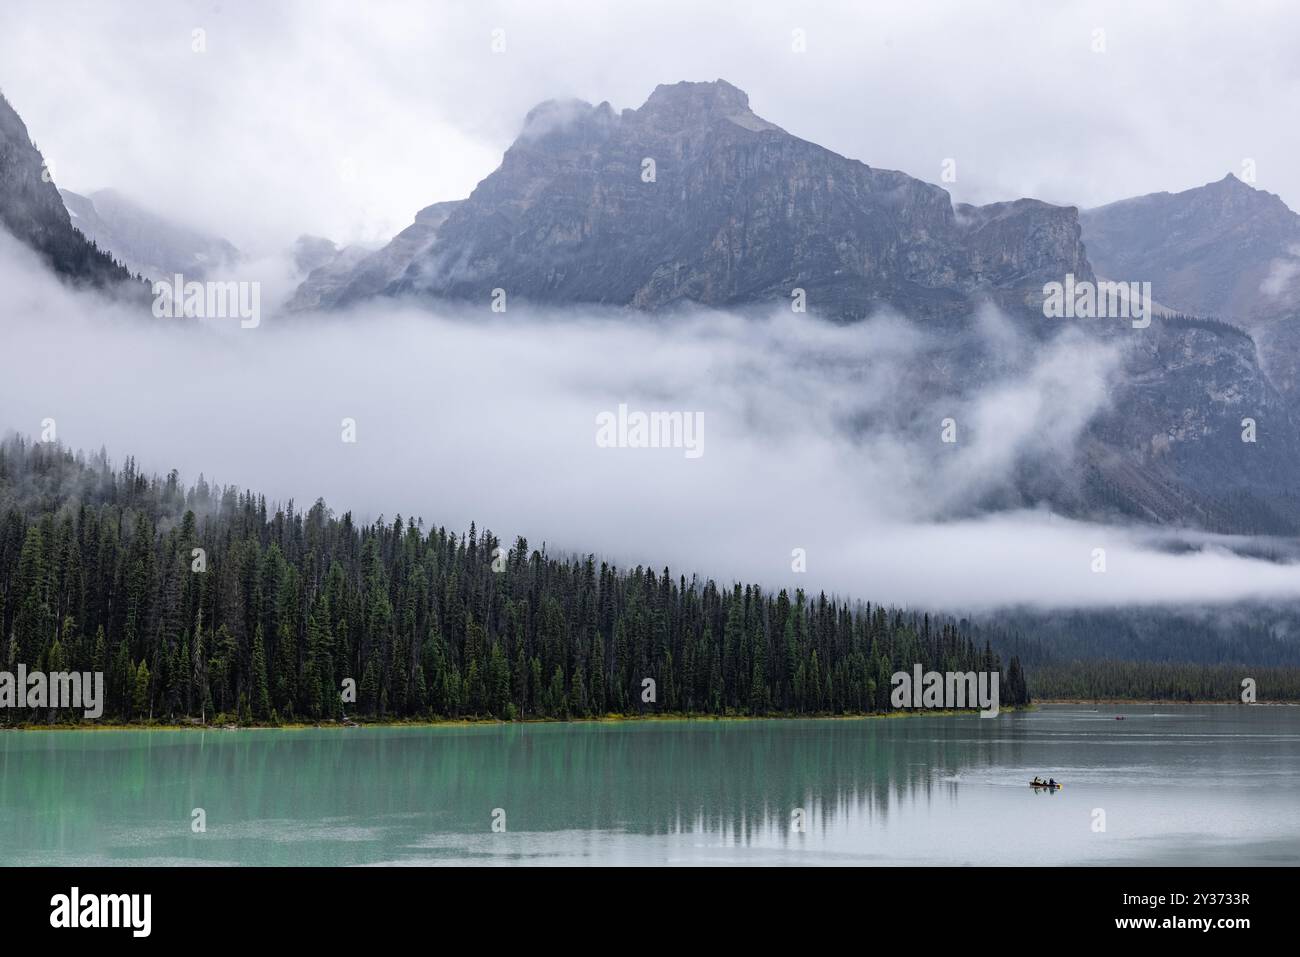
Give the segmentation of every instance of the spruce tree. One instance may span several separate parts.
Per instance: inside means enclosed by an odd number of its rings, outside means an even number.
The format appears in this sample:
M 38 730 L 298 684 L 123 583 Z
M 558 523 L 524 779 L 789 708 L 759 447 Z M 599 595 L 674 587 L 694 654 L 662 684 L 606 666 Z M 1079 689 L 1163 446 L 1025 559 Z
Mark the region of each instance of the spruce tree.
M 258 625 L 255 634 L 252 656 L 252 677 L 253 681 L 252 710 L 253 717 L 258 720 L 266 720 L 270 717 L 271 704 L 266 657 L 264 648 L 262 626 Z

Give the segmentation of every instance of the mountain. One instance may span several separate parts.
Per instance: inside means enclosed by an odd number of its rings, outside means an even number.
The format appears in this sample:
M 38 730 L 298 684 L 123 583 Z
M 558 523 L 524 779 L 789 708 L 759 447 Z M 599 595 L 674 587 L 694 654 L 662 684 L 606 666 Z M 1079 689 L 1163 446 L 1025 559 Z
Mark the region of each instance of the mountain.
M 341 249 L 332 241 L 326 238 L 303 233 L 295 242 L 292 251 L 295 268 L 300 275 L 304 275 L 335 260 Z
M 838 319 L 856 320 L 887 304 L 921 316 L 964 313 L 975 296 L 1019 302 L 1065 272 L 1090 277 L 1075 209 L 1025 199 L 986 207 L 954 206 L 946 191 L 896 171 L 875 169 L 798 138 L 753 113 L 745 93 L 722 80 L 658 86 L 643 106 L 617 113 L 607 104 L 549 101 L 533 109 L 499 167 L 463 201 L 429 207 L 385 249 L 363 260 L 335 290 L 315 290 L 310 276 L 298 301 L 340 307 L 373 295 L 407 295 L 487 302 L 497 287 L 519 302 L 607 304 L 654 310 L 688 302 L 731 307 L 790 300 L 794 288 L 808 289 L 810 309 Z
M 1300 218 L 1278 196 L 1255 188 L 1228 173 L 1222 180 L 1178 193 L 1163 192 L 1128 199 L 1083 212 L 1081 221 L 1090 258 L 1099 273 L 1111 279 L 1138 279 L 1152 282 L 1154 296 L 1167 306 L 1184 312 L 1221 317 L 1249 330 L 1259 344 L 1262 362 L 1274 383 L 1294 406 L 1300 405 Z
M 1269 260 L 1224 255 L 1251 236 L 1255 257 L 1285 253 L 1294 216 L 1276 199 L 1230 179 L 1206 188 L 1182 217 L 1180 199 L 1148 198 L 1095 211 L 1081 224 L 1078 210 L 1027 199 L 977 206 L 954 204 L 945 190 L 896 171 L 875 169 L 798 138 L 752 112 L 745 93 L 722 80 L 659 86 L 639 109 L 616 112 L 607 104 L 547 101 L 531 111 L 500 165 L 464 200 L 427 207 L 391 244 L 374 253 L 335 257 L 312 272 L 294 296 L 297 310 L 340 308 L 381 296 L 488 304 L 499 287 L 511 303 L 600 304 L 654 311 L 690 303 L 734 309 L 790 302 L 793 289 L 806 289 L 809 311 L 839 321 L 858 320 L 886 306 L 929 324 L 939 345 L 905 371 L 890 426 L 902 432 L 924 426 L 901 420 L 940 397 L 966 395 L 1029 371 L 1029 363 L 1067 329 L 1083 333 L 1078 348 L 1104 347 L 1118 356 L 1107 407 L 1089 419 L 1077 446 L 1063 452 L 1046 441 L 1017 461 L 1017 480 L 961 510 L 1050 506 L 1069 515 L 1108 520 L 1185 524 L 1218 531 L 1300 533 L 1300 504 L 1292 479 L 1300 470 L 1300 411 L 1290 402 L 1283 361 L 1296 363 L 1300 346 L 1273 336 L 1262 360 L 1256 337 L 1272 329 L 1262 317 L 1251 329 L 1203 316 L 1236 308 L 1241 298 L 1213 299 L 1239 272 L 1238 293 L 1268 289 Z M 1160 314 L 1143 330 L 1124 322 L 1049 322 L 1044 311 L 1045 283 L 1094 280 L 1096 276 L 1151 281 L 1153 300 L 1191 316 Z M 1012 337 L 999 352 L 979 336 L 978 307 L 991 302 L 1002 308 Z M 1255 421 L 1257 442 L 1242 441 L 1246 418 Z
M 110 252 L 134 272 L 151 279 L 166 278 L 179 273 L 190 279 L 202 280 L 221 273 L 237 264 L 241 253 L 229 242 L 176 223 L 150 211 L 115 190 L 104 189 L 85 196 L 64 189 L 59 191 L 75 226 L 101 248 Z
M 1300 418 L 1261 366 L 1256 341 L 1243 330 L 1211 320 L 1157 318 L 1141 335 L 1123 336 L 1123 370 L 1112 386 L 1112 404 L 1090 423 L 1081 464 L 1088 492 L 1074 511 L 1093 515 L 1102 507 L 1122 516 L 1224 532 L 1300 534 L 1300 503 L 1294 478 L 1300 468 Z M 1243 442 L 1244 419 L 1255 422 L 1256 441 Z
M 1162 192 L 1128 199 L 1084 211 L 1080 217 L 1090 258 L 1098 273 L 1112 279 L 1139 278 L 1153 283 L 1155 297 L 1168 306 L 1189 313 L 1228 317 L 1245 324 L 1258 315 L 1274 310 L 1285 295 L 1300 296 L 1300 282 L 1289 283 L 1288 276 L 1300 279 L 1300 269 L 1279 269 L 1279 264 L 1293 261 L 1300 267 L 1300 218 L 1277 195 L 1253 188 L 1230 173 L 1221 180 L 1178 193 Z
M 291 309 L 310 309 L 325 308 L 359 300 L 383 293 L 396 277 L 402 276 L 413 261 L 427 253 L 450 214 L 462 204 L 453 201 L 434 204 L 417 213 L 413 224 L 402 231 L 389 243 L 377 251 L 351 246 L 336 250 L 334 254 L 322 257 L 295 294 L 290 303 Z M 305 260 L 299 257 L 300 266 Z
M 24 123 L 6 99 L 0 94 L 0 225 L 17 239 L 37 252 L 59 276 L 75 283 L 102 287 L 130 280 L 131 276 L 126 269 L 74 227 L 42 156 L 32 142 Z
M 306 237 L 295 249 L 295 260 L 309 273 L 292 300 L 298 310 L 332 309 L 386 296 L 488 305 L 498 287 L 516 304 L 601 304 L 652 311 L 693 303 L 737 309 L 791 302 L 792 291 L 805 289 L 810 313 L 851 322 L 887 306 L 929 327 L 929 352 L 904 358 L 890 428 L 933 428 L 906 418 L 941 401 L 1021 382 L 1067 329 L 1077 337 L 1070 349 L 1101 349 L 1116 355 L 1105 406 L 1086 421 L 1080 439 L 1063 449 L 1043 421 L 1044 441 L 1017 453 L 1015 481 L 953 511 L 1048 506 L 1081 517 L 1186 524 L 1212 530 L 1300 534 L 1300 408 L 1294 399 L 1300 348 L 1288 262 L 1296 217 L 1277 199 L 1232 179 L 1181 194 L 1142 198 L 1087 213 L 1026 198 L 979 207 L 953 203 L 947 191 L 896 171 L 875 169 L 793 136 L 752 112 L 744 92 L 720 81 L 659 86 L 639 109 L 616 112 L 606 103 L 547 102 L 532 110 L 501 164 L 465 200 L 428 205 L 391 243 L 374 251 Z M 85 280 L 126 274 L 75 229 L 20 121 L 6 103 L 0 117 L 0 206 L 7 226 L 64 274 Z M 1043 305 L 1045 283 L 1096 278 L 1084 235 L 1095 245 L 1100 276 L 1152 282 L 1154 299 L 1194 316 L 1157 316 L 1145 330 L 1126 323 L 1047 320 Z M 198 268 L 227 247 L 141 216 L 108 196 L 68 196 L 89 229 L 92 213 L 116 235 L 133 235 L 119 223 L 136 224 L 134 248 L 184 254 L 183 272 Z M 1006 341 L 990 342 L 980 330 L 979 311 L 992 302 L 1007 319 Z M 1249 418 L 1258 441 L 1241 440 Z M 134 261 L 163 266 L 157 253 Z

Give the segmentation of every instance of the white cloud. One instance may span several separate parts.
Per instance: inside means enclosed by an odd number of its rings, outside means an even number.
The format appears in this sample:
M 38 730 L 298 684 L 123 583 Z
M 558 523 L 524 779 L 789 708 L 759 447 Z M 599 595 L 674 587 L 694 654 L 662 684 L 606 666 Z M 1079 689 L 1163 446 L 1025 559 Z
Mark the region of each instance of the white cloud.
M 1300 126 L 1280 119 L 1300 97 L 1300 63 L 1289 40 L 1300 30 L 1300 8 L 1264 0 L 1202 3 L 1191 13 L 1179 2 L 1055 4 L 1018 0 L 878 4 L 670 0 L 646 4 L 601 2 L 354 3 L 349 0 L 307 0 L 270 4 L 239 0 L 52 0 L 0 6 L 0 83 L 54 163 L 62 186 L 80 190 L 112 185 L 256 252 L 280 248 L 303 231 L 351 242 L 392 235 L 430 202 L 463 197 L 496 166 L 530 108 L 542 100 L 572 97 L 636 108 L 658 83 L 724 77 L 747 91 L 756 112 L 793 133 L 868 163 L 938 182 L 944 159 L 956 159 L 957 181 L 945 184 L 960 201 L 984 202 L 1026 195 L 1090 206 L 1142 193 L 1200 186 L 1253 159 L 1260 184 L 1300 208 Z M 807 53 L 791 51 L 791 30 L 806 31 Z M 190 50 L 194 28 L 206 29 L 206 53 Z M 492 52 L 492 30 L 505 29 L 506 51 Z M 1092 52 L 1093 30 L 1106 30 L 1106 52 Z
M 592 551 L 616 561 L 874 599 L 967 609 L 1009 604 L 1086 605 L 1213 602 L 1300 596 L 1300 567 L 1244 559 L 1229 552 L 1243 540 L 1095 526 L 1032 511 L 960 519 L 981 496 L 1005 485 L 1026 456 L 1066 463 L 1082 427 L 1104 405 L 1116 358 L 1106 350 L 1067 339 L 1004 370 L 987 389 L 926 378 L 936 340 L 902 317 L 887 315 L 853 326 L 836 326 L 778 311 L 757 320 L 709 310 L 671 320 L 595 309 L 494 316 L 486 306 L 430 313 L 381 302 L 347 314 L 279 322 L 271 315 L 255 330 L 135 321 L 95 298 L 62 288 L 7 236 L 0 236 L 0 337 L 7 358 L 0 386 L 0 427 L 34 435 L 49 416 L 67 445 L 136 456 L 142 467 L 249 487 L 303 505 L 322 495 L 333 508 L 367 518 L 400 513 L 463 530 L 473 520 L 508 540 L 518 533 L 555 550 Z M 706 454 L 693 460 L 674 449 L 604 449 L 595 443 L 596 415 L 621 403 L 644 410 L 703 411 Z M 995 348 L 998 318 L 985 316 L 969 346 Z M 940 412 L 954 416 L 962 430 L 956 447 L 940 443 Z M 790 571 L 793 548 L 807 549 L 808 573 Z M 357 443 L 339 439 L 344 417 L 357 420 Z M 1092 572 L 1093 548 L 1107 549 L 1107 572 Z M 1169 549 L 1169 535 L 1188 540 L 1192 551 Z
M 1280 297 L 1287 289 L 1296 276 L 1300 274 L 1300 245 L 1293 245 L 1287 251 L 1293 258 L 1280 258 L 1273 260 L 1270 264 L 1269 271 L 1261 283 L 1260 290 L 1269 297 Z

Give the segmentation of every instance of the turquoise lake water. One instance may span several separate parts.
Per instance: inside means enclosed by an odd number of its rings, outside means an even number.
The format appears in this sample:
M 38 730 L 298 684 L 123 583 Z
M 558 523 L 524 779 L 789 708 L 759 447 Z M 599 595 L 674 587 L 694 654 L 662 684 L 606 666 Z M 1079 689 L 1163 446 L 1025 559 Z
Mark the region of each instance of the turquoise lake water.
M 0 864 L 110 864 L 401 865 L 440 864 L 1300 864 L 1300 708 L 1257 706 L 1055 706 L 998 717 L 914 717 L 890 719 L 640 722 L 286 730 L 0 732 Z M 1036 792 L 1026 785 L 1034 774 L 1052 775 L 1066 784 L 1060 792 Z M 194 832 L 195 809 L 202 809 L 206 831 Z

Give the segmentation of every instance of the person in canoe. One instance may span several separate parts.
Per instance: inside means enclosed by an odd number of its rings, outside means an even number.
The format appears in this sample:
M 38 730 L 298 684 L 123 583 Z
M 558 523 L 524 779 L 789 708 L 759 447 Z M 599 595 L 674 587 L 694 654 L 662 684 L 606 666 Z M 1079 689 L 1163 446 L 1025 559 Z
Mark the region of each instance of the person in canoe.
M 1048 786 L 1053 788 L 1056 787 L 1056 783 L 1053 777 L 1048 782 Z
M 1046 783 L 1039 776 L 1035 776 L 1032 782 L 1032 786 L 1044 786 Z

